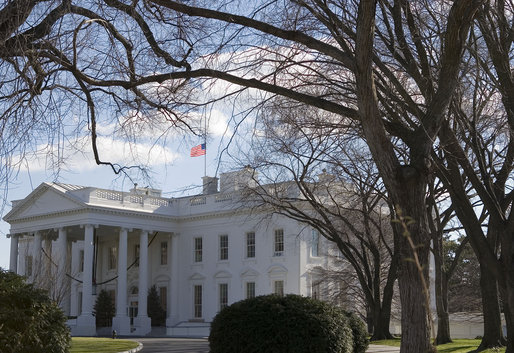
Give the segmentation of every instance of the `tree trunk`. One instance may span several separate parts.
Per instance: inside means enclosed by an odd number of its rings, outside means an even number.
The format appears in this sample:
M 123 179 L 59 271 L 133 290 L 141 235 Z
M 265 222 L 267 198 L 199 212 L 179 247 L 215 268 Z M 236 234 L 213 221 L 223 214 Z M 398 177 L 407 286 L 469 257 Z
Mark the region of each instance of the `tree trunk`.
M 389 339 L 393 338 L 393 336 L 390 332 L 389 328 L 390 324 L 390 308 L 389 310 L 382 308 L 373 318 L 373 325 L 374 329 L 373 334 L 370 341 Z
M 438 321 L 437 328 L 436 344 L 438 345 L 452 342 L 451 338 L 450 329 L 450 324 L 448 306 L 448 280 L 446 274 L 440 269 L 439 269 L 441 273 L 440 280 L 441 283 L 439 284 L 440 288 L 438 294 L 437 283 L 436 285 L 436 305 Z M 437 282 L 437 273 L 436 275 L 436 282 Z M 437 270 L 437 264 L 436 266 L 436 272 Z
M 510 310 L 514 307 L 514 280 L 512 270 L 510 273 L 506 273 L 506 283 L 505 294 L 504 311 L 507 327 L 507 340 L 506 349 L 505 353 L 514 353 L 514 310 Z
M 398 272 L 398 255 L 396 254 L 397 250 L 397 243 L 395 240 L 395 253 L 392 257 L 387 279 L 383 292 L 381 309 L 377 319 L 374 323 L 374 331 L 371 340 L 391 339 L 393 336 L 390 332 L 390 325 L 392 301 L 394 293 L 394 284 L 396 280 Z
M 482 350 L 493 347 L 502 346 L 505 344 L 505 339 L 503 336 L 499 303 L 497 282 L 494 276 L 487 268 L 487 266 L 480 265 L 480 283 L 482 298 L 482 306 L 484 325 L 484 332 L 482 340 L 478 350 Z
M 373 311 L 369 304 L 367 304 L 366 307 L 366 321 L 368 333 L 372 335 L 374 334 L 374 326 Z
M 435 269 L 435 297 L 437 316 L 437 328 L 436 345 L 453 342 L 451 341 L 448 306 L 448 276 L 446 272 L 443 268 L 444 257 L 443 252 L 442 235 L 434 229 L 433 232 L 433 249 Z
M 427 294 L 424 290 L 421 278 L 422 275 L 428 281 L 428 277 L 425 270 L 421 275 L 417 267 L 412 261 L 412 251 L 411 254 L 406 253 L 406 255 L 400 266 L 399 277 L 399 283 L 401 303 L 401 318 L 402 330 L 401 353 L 420 352 L 433 352 L 435 351 L 430 341 L 430 334 L 431 330 L 428 318 L 428 311 L 425 298 Z M 421 264 L 428 265 L 428 247 L 418 248 L 418 255 Z
M 402 234 L 399 241 L 400 251 L 399 272 L 398 281 L 400 290 L 402 337 L 400 353 L 420 353 L 437 352 L 431 341 L 431 332 L 429 294 L 429 278 L 428 274 L 429 264 L 429 245 L 430 239 L 426 216 L 426 201 L 425 197 L 428 183 L 424 174 L 420 173 L 420 168 L 413 170 L 408 166 L 398 178 L 398 185 L 404 185 L 397 194 L 399 202 L 397 209 L 402 223 L 394 225 L 403 229 L 396 234 Z

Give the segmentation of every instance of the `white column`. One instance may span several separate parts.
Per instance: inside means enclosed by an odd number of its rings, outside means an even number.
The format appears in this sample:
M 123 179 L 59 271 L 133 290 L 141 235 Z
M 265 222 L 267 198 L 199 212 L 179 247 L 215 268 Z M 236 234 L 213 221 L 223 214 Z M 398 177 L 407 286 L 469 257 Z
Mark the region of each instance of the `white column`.
M 38 277 L 42 275 L 41 262 L 42 243 L 41 234 L 38 230 L 34 234 L 33 246 L 32 251 L 32 273 L 33 279 L 37 279 Z
M 94 229 L 93 225 L 84 225 L 84 266 L 82 280 L 82 311 L 77 320 L 78 335 L 96 335 L 96 324 L 94 316 L 92 314 L 93 303 L 92 302 L 92 285 L 93 263 L 93 239 Z
M 74 240 L 71 245 L 71 275 L 76 278 L 79 276 L 79 252 L 80 254 L 79 244 Z M 71 291 L 70 300 L 70 316 L 78 316 L 79 309 L 78 308 L 78 289 L 79 283 L 73 280 L 71 283 L 70 293 Z
M 18 263 L 18 235 L 14 234 L 10 236 L 11 240 L 10 245 L 10 265 L 9 270 L 12 272 L 17 273 Z
M 168 309 L 168 317 L 166 321 L 166 326 L 168 327 L 173 326 L 179 322 L 179 256 L 179 233 L 173 233 L 171 237 L 171 262 L 170 260 L 171 267 L 170 271 L 171 275 L 170 286 L 168 293 L 170 300 L 167 302 L 170 303 L 170 307 Z
M 118 257 L 118 267 L 117 290 L 116 311 L 116 315 L 113 319 L 113 329 L 116 330 L 118 335 L 130 335 L 130 319 L 127 314 L 127 244 L 128 230 L 125 228 L 121 228 L 119 236 Z
M 136 333 L 139 335 L 147 335 L 151 330 L 151 320 L 147 314 L 148 277 L 148 231 L 142 230 L 140 234 L 140 248 L 139 263 L 138 306 L 138 315 L 135 321 L 136 329 Z
M 58 297 L 60 300 L 59 304 L 65 313 L 67 313 L 69 309 L 70 290 L 69 285 L 69 281 L 66 275 L 67 271 L 66 265 L 68 252 L 67 241 L 67 231 L 63 228 L 58 228 L 58 237 L 52 246 L 52 259 L 57 266 L 52 269 L 55 271 L 53 278 L 55 278 L 58 293 Z

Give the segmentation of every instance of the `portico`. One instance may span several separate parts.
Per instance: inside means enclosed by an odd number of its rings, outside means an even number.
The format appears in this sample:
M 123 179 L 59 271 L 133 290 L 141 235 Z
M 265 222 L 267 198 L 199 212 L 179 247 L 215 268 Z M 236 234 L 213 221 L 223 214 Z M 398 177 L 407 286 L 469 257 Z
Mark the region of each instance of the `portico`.
M 170 224 L 171 207 L 167 201 L 163 202 L 160 198 L 134 195 L 125 199 L 126 195 L 107 194 L 104 190 L 92 189 L 89 194 L 74 195 L 67 192 L 71 187 L 59 185 L 62 189 L 61 195 L 55 185 L 43 184 L 22 204 L 17 204 L 5 218 L 11 223 L 10 270 L 28 276 L 29 280 L 48 288 L 50 293 L 68 315 L 73 318 L 70 322 L 74 334 L 95 335 L 97 330 L 94 308 L 97 293 L 102 289 L 114 291 L 116 311 L 111 327 L 120 335 L 145 335 L 151 331 L 151 321 L 147 312 L 147 293 L 152 281 L 149 269 L 153 266 L 149 262 L 149 234 L 153 240 L 171 239 Z M 136 280 L 138 289 L 137 318 L 129 317 L 128 293 L 127 282 Z M 111 209 L 114 202 L 120 207 L 116 210 Z M 25 263 L 19 262 L 21 252 Z M 154 214 L 157 207 L 162 215 Z M 153 212 L 140 212 L 146 208 Z M 107 211 L 105 204 L 112 206 Z M 172 249 L 171 242 L 166 250 Z M 83 196 L 89 196 L 86 203 Z M 170 296 L 172 291 L 166 290 Z M 165 300 L 171 303 L 171 298 Z

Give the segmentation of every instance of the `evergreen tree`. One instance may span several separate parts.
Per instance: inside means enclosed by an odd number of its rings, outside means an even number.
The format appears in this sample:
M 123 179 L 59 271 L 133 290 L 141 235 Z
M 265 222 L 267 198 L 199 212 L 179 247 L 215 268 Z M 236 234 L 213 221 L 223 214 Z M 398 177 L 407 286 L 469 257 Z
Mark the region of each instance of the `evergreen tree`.
M 99 294 L 96 300 L 94 307 L 94 311 L 96 318 L 96 323 L 97 327 L 107 327 L 112 325 L 112 319 L 115 314 L 115 307 L 112 299 L 108 292 L 104 289 L 102 289 Z
M 66 325 L 66 318 L 63 312 L 54 301 L 50 299 L 46 291 L 36 288 L 31 284 L 25 283 L 25 278 L 12 272 L 8 272 L 0 268 L 0 352 L 5 353 L 31 353 L 35 352 L 56 353 L 68 353 L 71 339 L 69 329 Z
M 160 298 L 155 285 L 153 285 L 149 290 L 147 301 L 147 305 L 148 315 L 151 319 L 151 326 L 163 326 L 165 322 L 166 316 L 166 311 L 162 308 Z

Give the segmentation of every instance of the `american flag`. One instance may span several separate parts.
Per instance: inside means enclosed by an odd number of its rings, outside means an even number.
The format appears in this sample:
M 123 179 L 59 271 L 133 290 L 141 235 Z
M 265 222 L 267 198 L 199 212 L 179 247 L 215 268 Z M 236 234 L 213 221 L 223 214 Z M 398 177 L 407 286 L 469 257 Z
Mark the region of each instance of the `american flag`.
M 193 157 L 201 156 L 206 154 L 206 145 L 205 143 L 193 147 L 190 152 L 190 156 Z

